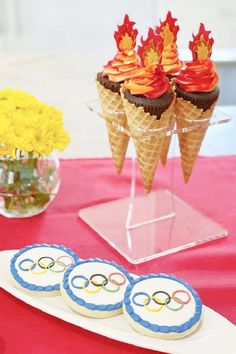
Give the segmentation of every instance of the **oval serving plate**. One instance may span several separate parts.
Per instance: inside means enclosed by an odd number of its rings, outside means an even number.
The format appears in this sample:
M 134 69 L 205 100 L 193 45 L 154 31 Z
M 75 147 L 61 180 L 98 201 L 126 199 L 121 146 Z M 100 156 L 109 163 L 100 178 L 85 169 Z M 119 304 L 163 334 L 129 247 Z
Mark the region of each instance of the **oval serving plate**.
M 84 317 L 74 312 L 67 307 L 61 296 L 47 297 L 34 297 L 24 293 L 14 287 L 11 283 L 9 269 L 10 259 L 17 250 L 5 251 L 0 252 L 0 287 L 22 301 L 44 312 L 67 322 L 112 339 L 141 347 L 158 351 L 167 352 L 173 354 L 190 354 L 209 353 L 220 354 L 224 353 L 231 354 L 236 354 L 236 344 L 235 340 L 236 334 L 236 326 L 225 318 L 208 307 L 204 306 L 202 324 L 196 332 L 185 338 L 171 341 L 152 338 L 140 335 L 131 328 L 125 320 L 123 315 L 118 316 L 106 319 L 96 319 Z

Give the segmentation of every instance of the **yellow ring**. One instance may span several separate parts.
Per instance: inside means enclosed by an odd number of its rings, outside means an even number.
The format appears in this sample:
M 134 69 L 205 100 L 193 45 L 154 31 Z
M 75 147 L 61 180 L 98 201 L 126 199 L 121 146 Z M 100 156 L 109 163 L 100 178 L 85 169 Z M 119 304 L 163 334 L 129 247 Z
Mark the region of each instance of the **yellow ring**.
M 164 305 L 163 303 L 162 305 L 159 306 L 161 307 L 155 308 L 151 308 L 147 306 L 149 305 L 144 305 L 144 309 L 150 312 L 160 312 L 162 309 Z M 155 298 L 156 300 L 160 302 L 162 300 L 156 297 Z M 144 304 L 147 303 L 148 300 L 144 300 Z
M 101 289 L 101 287 L 96 287 L 95 290 L 91 290 L 87 289 L 88 288 L 84 285 L 86 285 L 86 280 L 83 285 L 83 290 L 88 293 L 90 294 L 94 294 L 98 293 Z
M 29 273 L 30 272 L 35 275 L 39 275 L 43 274 L 47 272 L 47 264 L 46 266 L 43 262 L 42 265 L 44 267 L 45 267 L 44 269 L 38 272 L 33 270 L 34 267 L 38 265 L 37 264 L 39 263 L 36 262 L 32 263 L 32 264 L 29 269 Z

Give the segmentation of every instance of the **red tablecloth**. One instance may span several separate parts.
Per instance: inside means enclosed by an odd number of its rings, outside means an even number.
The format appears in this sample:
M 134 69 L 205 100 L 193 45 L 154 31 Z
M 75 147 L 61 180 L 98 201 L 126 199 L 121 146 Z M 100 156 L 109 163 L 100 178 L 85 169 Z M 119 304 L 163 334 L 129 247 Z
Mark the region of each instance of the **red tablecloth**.
M 196 168 L 190 182 L 187 186 L 183 183 L 178 159 L 170 161 L 165 169 L 159 168 L 156 185 L 168 187 L 170 171 L 174 170 L 174 182 L 172 187 L 175 193 L 228 229 L 229 233 L 228 237 L 135 266 L 130 264 L 106 243 L 77 216 L 78 210 L 83 207 L 125 196 L 129 194 L 130 174 L 130 161 L 127 160 L 122 176 L 115 176 L 111 159 L 65 160 L 61 162 L 62 185 L 59 193 L 47 211 L 40 215 L 29 219 L 7 219 L 0 216 L 0 250 L 18 249 L 32 243 L 51 243 L 62 244 L 75 250 L 81 258 L 98 257 L 116 261 L 125 267 L 131 272 L 139 274 L 154 272 L 171 273 L 189 282 L 196 288 L 205 304 L 223 315 L 236 324 L 236 182 L 236 156 L 229 157 L 199 158 Z M 0 353 L 13 354 L 43 354 L 108 353 L 112 354 L 131 353 L 151 353 L 151 351 L 114 341 L 69 324 L 41 312 L 27 305 L 0 289 Z M 138 181 L 138 190 L 142 190 L 142 185 Z

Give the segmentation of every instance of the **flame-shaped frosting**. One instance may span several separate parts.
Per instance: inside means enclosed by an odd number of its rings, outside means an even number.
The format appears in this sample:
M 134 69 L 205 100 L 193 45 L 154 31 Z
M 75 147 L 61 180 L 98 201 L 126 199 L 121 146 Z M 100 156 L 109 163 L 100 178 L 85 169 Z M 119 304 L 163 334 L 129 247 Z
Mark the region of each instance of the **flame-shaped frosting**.
M 138 54 L 140 58 L 142 66 L 149 66 L 153 64 L 160 64 L 161 62 L 163 47 L 163 41 L 161 37 L 159 35 L 155 34 L 153 29 L 149 28 L 147 39 L 145 41 L 142 36 L 141 39 L 141 44 L 143 45 L 138 47 Z
M 118 51 L 114 58 L 107 63 L 104 67 L 102 75 L 104 76 L 108 76 L 109 80 L 115 82 L 122 82 L 130 78 L 138 65 L 138 55 L 134 50 L 136 43 L 136 38 L 138 33 L 137 29 L 133 28 L 135 22 L 130 21 L 127 13 L 125 16 L 123 25 L 118 26 L 118 31 L 114 32 L 114 37 L 116 41 Z
M 201 23 L 199 29 L 198 33 L 195 37 L 193 34 L 193 39 L 192 43 L 190 40 L 189 44 L 189 48 L 192 52 L 193 60 L 201 60 L 210 59 L 212 52 L 212 47 L 214 42 L 214 38 L 210 38 L 210 35 L 211 31 L 206 31 L 203 23 Z
M 156 28 L 156 33 L 160 35 L 163 40 L 164 47 L 162 53 L 162 59 L 161 64 L 162 64 L 165 71 L 168 75 L 171 75 L 177 73 L 181 68 L 182 64 L 178 56 L 178 48 L 176 42 L 177 38 L 177 34 L 179 30 L 179 26 L 176 26 L 175 23 L 178 19 L 173 18 L 170 11 L 167 14 L 166 20 L 162 22 L 160 20 L 160 26 Z
M 170 85 L 168 80 L 163 69 L 161 65 L 153 65 L 149 66 L 144 66 L 137 69 L 134 77 L 124 84 L 125 89 L 129 90 L 132 95 L 142 95 L 148 98 L 157 98 L 161 96 L 165 93 L 171 91 Z
M 209 38 L 211 31 L 206 31 L 203 24 L 201 22 L 198 33 L 195 37 L 193 34 L 193 41 L 189 43 L 189 47 L 192 52 L 193 56 L 193 61 L 186 64 L 185 68 L 182 69 L 180 73 L 176 78 L 176 83 L 183 89 L 188 92 L 212 92 L 217 85 L 219 79 L 218 75 L 215 71 L 215 65 L 210 59 L 212 51 L 212 46 L 214 42 L 213 38 Z
M 141 37 L 141 43 L 142 45 L 138 47 L 138 52 L 140 59 L 142 65 L 137 68 L 132 74 L 132 78 L 124 84 L 125 89 L 129 90 L 132 95 L 142 95 L 148 98 L 157 98 L 162 96 L 166 92 L 170 91 L 170 85 L 162 66 L 160 64 L 163 47 L 163 41 L 161 37 L 153 31 L 153 29 L 149 28 L 147 39 L 145 40 Z
M 215 65 L 211 60 L 207 59 L 208 60 L 200 60 L 194 61 L 187 63 L 185 68 L 181 70 L 180 74 L 176 78 L 176 83 L 184 90 L 188 92 L 212 92 L 217 85 L 219 79 L 218 75 L 215 71 Z
M 118 29 L 119 30 L 114 33 L 114 37 L 116 41 L 117 47 L 119 51 L 128 54 L 129 52 L 135 48 L 137 35 L 138 35 L 138 30 L 133 28 L 134 24 L 136 23 L 129 20 L 129 16 L 126 14 L 125 16 L 123 25 L 119 26 L 118 25 Z

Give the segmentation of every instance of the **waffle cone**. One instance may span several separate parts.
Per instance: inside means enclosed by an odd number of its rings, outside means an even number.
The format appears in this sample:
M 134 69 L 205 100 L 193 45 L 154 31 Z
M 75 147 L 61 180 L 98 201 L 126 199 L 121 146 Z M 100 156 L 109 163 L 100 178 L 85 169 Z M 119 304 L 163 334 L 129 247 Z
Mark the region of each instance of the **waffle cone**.
M 123 102 L 130 132 L 131 135 L 134 141 L 138 164 L 140 169 L 141 176 L 145 190 L 148 194 L 151 190 L 153 181 L 165 138 L 170 119 L 173 109 L 173 102 L 166 111 L 162 113 L 160 119 L 156 119 L 156 116 L 152 116 L 144 111 L 143 107 L 138 107 L 128 101 L 127 99 L 123 98 Z M 160 132 L 149 132 L 153 129 L 160 129 Z
M 102 85 L 96 80 L 97 87 L 103 116 L 105 118 L 109 141 L 110 146 L 115 167 L 117 174 L 121 174 L 120 173 L 122 169 L 129 140 L 129 136 L 123 132 L 119 131 L 114 123 L 120 123 L 118 124 L 126 128 L 127 128 L 127 121 L 125 113 L 121 96 L 117 93 L 113 92 Z
M 181 155 L 181 161 L 183 172 L 184 179 L 186 183 L 187 183 L 192 173 L 193 168 L 196 162 L 197 158 L 199 152 L 204 138 L 209 124 L 209 120 L 213 112 L 216 102 L 211 106 L 209 110 L 204 111 L 198 108 L 189 101 L 187 101 L 182 98 L 176 98 L 174 109 L 174 112 L 176 116 L 177 129 L 188 128 L 187 132 L 179 132 L 178 134 L 180 151 Z
M 170 136 L 166 136 L 163 145 L 161 152 L 160 159 L 162 163 L 163 166 L 167 165 L 166 164 L 168 153 L 171 141 L 172 135 L 168 135 Z M 175 116 L 173 112 L 172 113 L 170 117 L 169 124 L 169 125 L 167 130 L 170 131 L 174 129 L 175 123 Z

